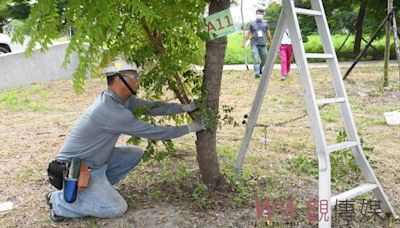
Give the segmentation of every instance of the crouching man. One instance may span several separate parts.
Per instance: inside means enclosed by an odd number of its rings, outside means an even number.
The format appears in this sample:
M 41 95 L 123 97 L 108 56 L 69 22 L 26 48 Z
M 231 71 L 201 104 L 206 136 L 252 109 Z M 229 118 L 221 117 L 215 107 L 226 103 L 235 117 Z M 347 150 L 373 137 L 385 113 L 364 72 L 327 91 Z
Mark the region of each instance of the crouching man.
M 135 63 L 128 63 L 119 58 L 109 67 L 105 71 L 108 87 L 81 116 L 67 137 L 62 147 L 56 156 L 55 160 L 56 164 L 68 165 L 73 158 L 79 158 L 82 164 L 87 165 L 89 178 L 87 187 L 79 190 L 75 200 L 71 204 L 65 201 L 63 190 L 53 192 L 46 194 L 46 200 L 50 208 L 50 218 L 54 221 L 62 221 L 66 218 L 71 218 L 89 216 L 104 218 L 114 218 L 123 215 L 127 209 L 127 204 L 123 198 L 113 186 L 128 174 L 142 160 L 143 150 L 137 147 L 115 147 L 116 142 L 121 134 L 131 135 L 153 140 L 166 140 L 176 138 L 192 132 L 204 130 L 204 126 L 197 122 L 182 126 L 158 126 L 136 119 L 131 111 L 144 105 L 149 108 L 144 114 L 156 116 L 161 115 L 172 115 L 196 110 L 195 103 L 185 105 L 142 100 L 135 96 L 139 88 L 139 71 Z

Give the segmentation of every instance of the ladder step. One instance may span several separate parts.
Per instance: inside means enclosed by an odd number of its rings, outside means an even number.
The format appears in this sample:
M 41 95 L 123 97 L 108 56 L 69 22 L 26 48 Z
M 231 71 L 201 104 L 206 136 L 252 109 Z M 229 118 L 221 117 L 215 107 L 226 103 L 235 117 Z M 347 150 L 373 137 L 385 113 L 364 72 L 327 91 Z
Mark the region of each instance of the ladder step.
M 373 184 L 367 183 L 369 184 L 364 184 L 355 188 L 345 192 L 332 197 L 331 199 L 331 203 L 333 207 L 336 203 L 336 201 L 340 201 L 357 197 L 358 196 L 371 191 L 377 188 L 378 187 L 377 184 Z
M 321 106 L 322 105 L 336 103 L 341 103 L 345 102 L 345 98 L 343 97 L 339 97 L 337 98 L 318 99 L 317 101 L 317 104 Z
M 357 141 L 349 141 L 340 143 L 336 144 L 330 145 L 328 147 L 328 153 L 333 153 L 331 152 L 339 151 L 343 149 L 347 149 L 352 147 L 357 146 Z
M 299 14 L 313 16 L 321 16 L 322 14 L 322 12 L 320 11 L 313 10 L 301 8 L 294 8 L 296 13 Z
M 325 59 L 329 59 L 333 58 L 333 55 L 331 54 L 327 54 L 311 53 L 307 53 L 305 54 L 306 58 L 314 58 Z

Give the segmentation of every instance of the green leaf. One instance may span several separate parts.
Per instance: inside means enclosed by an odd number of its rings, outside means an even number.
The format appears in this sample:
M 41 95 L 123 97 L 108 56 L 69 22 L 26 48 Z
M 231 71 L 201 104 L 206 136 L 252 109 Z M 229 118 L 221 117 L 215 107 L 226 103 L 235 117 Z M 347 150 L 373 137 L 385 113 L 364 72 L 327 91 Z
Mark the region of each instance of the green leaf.
M 127 142 L 129 144 L 135 145 L 139 145 L 141 141 L 142 141 L 140 137 L 133 136 L 131 138 L 130 136 L 130 140 L 129 138 Z

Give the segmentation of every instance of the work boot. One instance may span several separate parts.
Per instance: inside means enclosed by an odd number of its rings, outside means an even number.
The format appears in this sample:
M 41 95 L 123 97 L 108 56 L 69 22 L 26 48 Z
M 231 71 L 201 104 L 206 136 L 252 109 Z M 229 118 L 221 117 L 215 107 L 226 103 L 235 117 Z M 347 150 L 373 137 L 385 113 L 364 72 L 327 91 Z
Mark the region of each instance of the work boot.
M 66 219 L 65 217 L 56 215 L 54 212 L 51 201 L 50 200 L 52 192 L 48 193 L 46 193 L 45 196 L 46 204 L 49 206 L 50 210 L 50 219 L 55 222 L 61 222 L 65 220 Z
M 45 196 L 45 200 L 46 204 L 50 207 L 51 210 L 52 208 L 52 204 L 50 200 L 51 196 L 52 193 L 50 192 L 51 193 L 46 193 Z
M 50 212 L 50 219 L 55 222 L 63 222 L 66 218 L 62 216 L 59 216 L 55 214 L 53 209 L 51 209 Z

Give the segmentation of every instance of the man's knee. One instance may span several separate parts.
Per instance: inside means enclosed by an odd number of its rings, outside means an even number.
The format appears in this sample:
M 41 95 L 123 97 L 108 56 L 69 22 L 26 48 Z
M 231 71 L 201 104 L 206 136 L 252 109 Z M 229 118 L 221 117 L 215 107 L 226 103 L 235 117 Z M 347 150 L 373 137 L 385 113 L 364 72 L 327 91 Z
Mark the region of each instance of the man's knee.
M 145 151 L 141 148 L 136 146 L 132 147 L 129 147 L 121 148 L 121 154 L 120 159 L 122 158 L 126 163 L 134 165 L 138 164 L 141 160 L 143 156 L 144 152 Z
M 134 163 L 137 164 L 141 161 L 142 157 L 143 157 L 144 151 L 143 149 L 138 147 L 134 147 L 133 149 L 132 147 L 132 154 L 131 158 Z
M 128 207 L 126 202 L 124 201 L 126 200 L 122 200 L 117 203 L 111 206 L 102 209 L 104 210 L 101 213 L 102 215 L 98 217 L 109 218 L 115 218 L 120 217 L 126 212 Z

